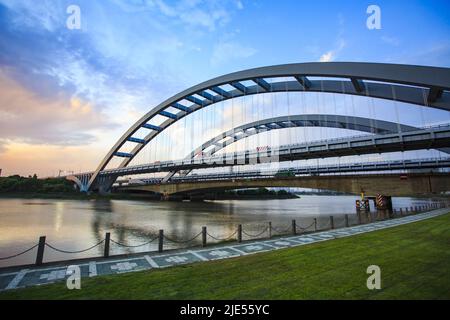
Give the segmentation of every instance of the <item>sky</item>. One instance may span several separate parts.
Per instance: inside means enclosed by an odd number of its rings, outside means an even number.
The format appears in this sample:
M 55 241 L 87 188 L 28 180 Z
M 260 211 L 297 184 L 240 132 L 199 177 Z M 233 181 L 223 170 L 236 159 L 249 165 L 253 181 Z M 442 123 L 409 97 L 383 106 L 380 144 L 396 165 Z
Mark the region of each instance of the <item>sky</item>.
M 223 74 L 254 67 L 299 62 L 356 61 L 411 64 L 450 67 L 450 1 L 355 1 L 185 0 L 171 1 L 167 0 L 51 1 L 0 0 L 0 166 L 3 175 L 14 174 L 48 176 L 58 174 L 58 170 L 79 172 L 93 170 L 117 139 L 137 120 L 155 105 L 180 91 L 198 83 Z M 266 117 L 265 111 L 248 112 L 254 106 L 255 100 L 243 100 L 215 107 L 201 114 L 190 116 L 159 140 L 159 150 L 155 143 L 148 146 L 139 161 L 143 162 L 166 157 L 179 158 L 201 143 L 226 128 L 230 119 L 240 118 L 242 123 Z M 404 121 L 419 124 L 432 124 L 441 119 L 450 119 L 446 113 L 408 106 L 410 111 Z M 381 30 L 369 30 L 366 25 L 368 5 L 377 4 L 381 10 Z M 80 29 L 69 29 L 66 22 L 72 13 L 66 10 L 73 4 L 80 8 Z M 303 99 L 294 95 L 290 112 L 308 108 L 316 97 Z M 376 101 L 376 111 L 372 110 L 368 101 L 359 101 L 368 104 L 366 111 L 381 119 L 388 104 Z M 341 108 L 343 113 L 352 113 L 348 98 L 340 97 L 333 110 Z M 305 140 L 308 131 L 296 130 L 292 135 L 302 135 Z M 271 112 L 279 113 L 272 99 Z M 321 111 L 318 103 L 312 114 Z M 262 105 L 268 101 L 258 100 Z

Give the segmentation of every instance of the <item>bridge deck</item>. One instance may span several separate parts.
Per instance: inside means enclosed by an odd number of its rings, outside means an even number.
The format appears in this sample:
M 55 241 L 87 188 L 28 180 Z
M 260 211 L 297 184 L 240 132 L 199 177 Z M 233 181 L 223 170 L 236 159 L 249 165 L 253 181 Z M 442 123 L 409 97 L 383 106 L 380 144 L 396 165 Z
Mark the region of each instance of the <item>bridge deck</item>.
M 431 149 L 445 147 L 450 147 L 450 126 L 441 126 L 407 132 L 378 135 L 366 135 L 357 137 L 345 138 L 284 146 L 263 152 L 255 150 L 217 155 L 202 158 L 167 161 L 143 165 L 133 166 L 101 171 L 100 176 L 115 176 L 159 172 L 166 172 L 174 170 L 184 170 L 219 167 L 250 164 L 277 162 L 300 160 L 331 157 L 401 151 L 423 149 Z

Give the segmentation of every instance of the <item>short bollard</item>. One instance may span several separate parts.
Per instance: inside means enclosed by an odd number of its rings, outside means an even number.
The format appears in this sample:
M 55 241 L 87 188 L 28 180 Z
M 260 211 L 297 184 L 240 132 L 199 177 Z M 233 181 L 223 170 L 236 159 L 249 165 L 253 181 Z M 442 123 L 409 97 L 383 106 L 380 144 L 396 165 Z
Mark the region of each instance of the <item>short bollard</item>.
M 37 253 L 35 264 L 37 265 L 41 265 L 43 262 L 44 253 L 46 238 L 46 236 L 41 236 L 39 239 L 39 241 Z
M 334 229 L 334 220 L 333 216 L 330 216 L 330 225 L 331 229 Z
M 297 234 L 296 227 L 296 223 L 295 219 L 293 220 L 292 221 L 292 231 L 293 235 L 296 235 Z
M 207 228 L 208 227 L 204 226 L 202 228 L 202 247 L 206 247 L 207 237 Z
M 317 231 L 317 218 L 314 218 L 314 230 Z
M 268 238 L 270 239 L 272 236 L 272 223 L 270 222 L 268 222 Z
M 400 210 L 400 216 L 403 216 L 403 211 L 401 207 Z
M 238 226 L 238 242 L 241 243 L 242 241 L 242 226 L 240 223 Z
M 345 227 L 349 227 L 349 221 L 348 216 L 346 213 L 344 217 L 345 219 Z
M 408 215 L 409 213 L 409 209 L 407 208 L 405 208 L 405 214 Z
M 163 244 L 164 236 L 164 232 L 163 230 L 159 230 L 158 247 L 158 252 L 163 252 Z
M 109 257 L 110 241 L 110 234 L 108 231 L 105 235 L 105 239 L 104 252 L 104 257 L 107 258 Z
M 361 212 L 358 212 L 357 214 L 358 220 L 358 224 L 361 225 L 362 223 L 362 221 Z

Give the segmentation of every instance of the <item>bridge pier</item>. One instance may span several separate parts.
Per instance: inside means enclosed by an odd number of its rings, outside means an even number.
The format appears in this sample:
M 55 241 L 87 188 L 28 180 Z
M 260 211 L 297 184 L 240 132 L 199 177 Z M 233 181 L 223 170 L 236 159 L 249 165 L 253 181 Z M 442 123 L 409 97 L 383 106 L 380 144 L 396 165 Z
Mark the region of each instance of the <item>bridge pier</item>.
M 203 202 L 205 200 L 205 196 L 203 195 L 191 195 L 189 198 L 191 202 Z
M 182 195 L 176 194 L 172 195 L 168 194 L 164 194 L 161 196 L 161 200 L 168 201 L 180 202 L 184 200 L 186 198 Z

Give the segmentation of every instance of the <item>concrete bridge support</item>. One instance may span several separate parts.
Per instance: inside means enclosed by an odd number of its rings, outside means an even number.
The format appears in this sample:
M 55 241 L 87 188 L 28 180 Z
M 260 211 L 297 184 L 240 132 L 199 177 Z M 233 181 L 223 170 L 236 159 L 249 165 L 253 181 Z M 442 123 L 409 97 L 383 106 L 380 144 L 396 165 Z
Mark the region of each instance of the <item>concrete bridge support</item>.
M 209 193 L 220 190 L 265 187 L 292 187 L 331 190 L 358 195 L 362 192 L 370 196 L 375 196 L 379 194 L 391 196 L 419 196 L 437 194 L 450 191 L 450 173 L 415 173 L 406 175 L 396 174 L 341 175 L 315 176 L 281 177 L 254 179 L 228 180 L 185 182 L 125 187 L 119 189 L 124 190 L 133 190 L 150 191 L 172 196 L 178 194 L 194 194 Z

